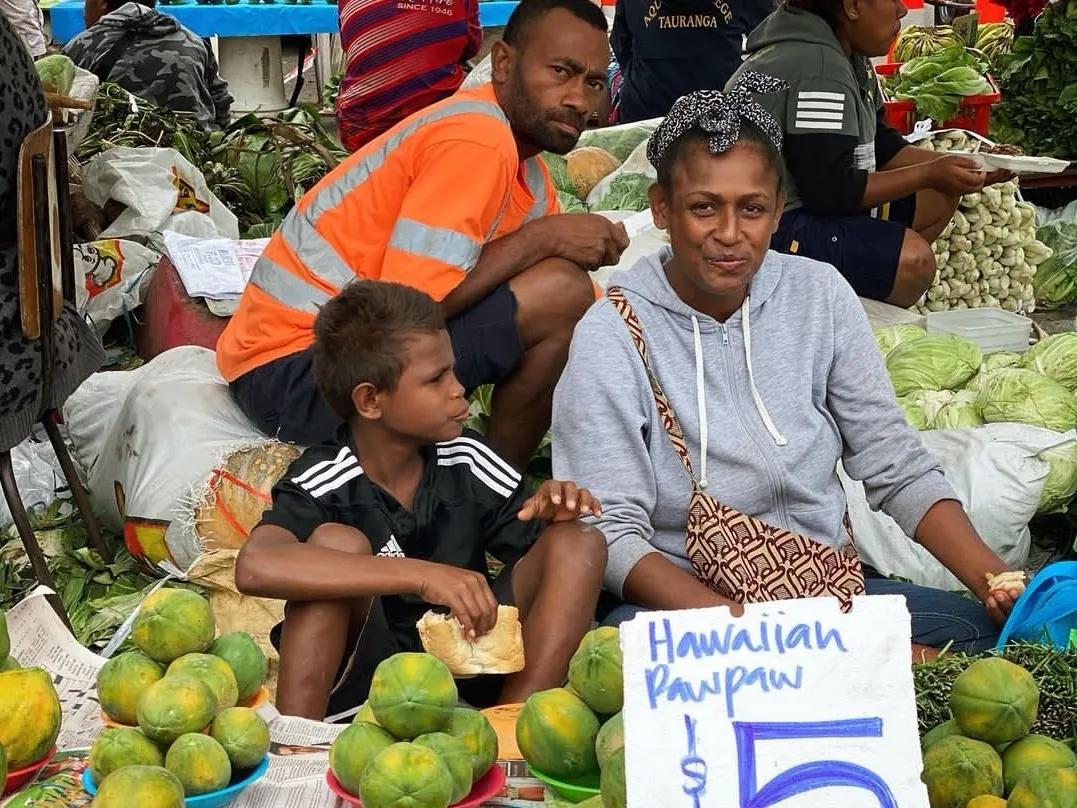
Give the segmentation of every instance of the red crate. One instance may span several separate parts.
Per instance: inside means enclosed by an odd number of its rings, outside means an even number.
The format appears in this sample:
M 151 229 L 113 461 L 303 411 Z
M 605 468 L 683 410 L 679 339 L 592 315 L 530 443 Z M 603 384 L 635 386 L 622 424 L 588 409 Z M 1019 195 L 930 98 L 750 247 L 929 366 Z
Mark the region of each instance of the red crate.
M 965 129 L 987 136 L 992 106 L 1000 101 L 1002 97 L 994 78 L 987 74 L 987 79 L 994 92 L 964 97 L 955 116 L 939 125 L 936 121 L 936 127 L 940 129 Z M 909 100 L 884 101 L 884 112 L 887 123 L 902 134 L 911 134 L 917 120 L 914 101 Z M 902 63 L 884 63 L 875 66 L 876 73 L 881 76 L 890 76 L 897 72 Z

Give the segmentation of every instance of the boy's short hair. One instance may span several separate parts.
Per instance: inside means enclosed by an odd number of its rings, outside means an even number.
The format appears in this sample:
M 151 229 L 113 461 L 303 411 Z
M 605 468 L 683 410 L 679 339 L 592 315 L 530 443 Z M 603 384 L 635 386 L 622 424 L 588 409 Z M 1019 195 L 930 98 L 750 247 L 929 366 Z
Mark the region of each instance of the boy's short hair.
M 353 390 L 362 383 L 369 383 L 379 390 L 391 390 L 397 385 L 405 365 L 405 340 L 410 332 L 434 333 L 445 329 L 445 320 L 439 305 L 422 291 L 401 284 L 375 281 L 357 281 L 347 285 L 341 292 L 322 307 L 314 323 L 315 340 L 312 351 L 313 374 L 317 386 L 335 413 L 348 421 L 356 414 L 352 398 Z

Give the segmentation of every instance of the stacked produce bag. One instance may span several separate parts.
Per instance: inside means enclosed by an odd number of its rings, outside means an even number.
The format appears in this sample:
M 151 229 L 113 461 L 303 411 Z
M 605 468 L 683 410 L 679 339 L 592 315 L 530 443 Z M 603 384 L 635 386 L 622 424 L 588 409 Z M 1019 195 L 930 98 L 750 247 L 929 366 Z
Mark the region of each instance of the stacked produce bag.
M 613 211 L 641 211 L 649 207 L 648 191 L 655 178 L 655 171 L 646 158 L 647 141 L 659 122 L 654 120 L 588 131 L 581 136 L 578 147 L 564 157 L 546 152 L 541 158 L 546 162 L 558 192 L 562 212 Z
M 1067 434 L 1077 426 L 1077 332 L 1068 332 L 1046 337 L 1022 355 L 1003 351 L 985 355 L 975 343 L 952 334 L 928 334 L 916 324 L 889 326 L 875 331 L 876 342 L 886 362 L 897 397 L 909 423 L 919 430 L 972 428 L 988 423 L 1019 423 Z M 1039 513 L 1062 511 L 1077 494 L 1077 445 L 1060 435 L 1059 446 L 1042 454 L 1051 466 L 1039 505 Z

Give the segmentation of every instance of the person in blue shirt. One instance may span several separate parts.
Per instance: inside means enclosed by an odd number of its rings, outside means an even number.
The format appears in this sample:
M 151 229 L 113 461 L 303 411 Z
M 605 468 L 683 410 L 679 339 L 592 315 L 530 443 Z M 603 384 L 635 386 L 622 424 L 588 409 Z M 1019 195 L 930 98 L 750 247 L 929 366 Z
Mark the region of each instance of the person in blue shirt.
M 611 39 L 612 49 L 621 74 L 619 97 L 614 99 L 616 123 L 627 123 L 665 116 L 679 97 L 698 90 L 720 89 L 740 65 L 745 37 L 776 8 L 776 0 L 617 0 Z

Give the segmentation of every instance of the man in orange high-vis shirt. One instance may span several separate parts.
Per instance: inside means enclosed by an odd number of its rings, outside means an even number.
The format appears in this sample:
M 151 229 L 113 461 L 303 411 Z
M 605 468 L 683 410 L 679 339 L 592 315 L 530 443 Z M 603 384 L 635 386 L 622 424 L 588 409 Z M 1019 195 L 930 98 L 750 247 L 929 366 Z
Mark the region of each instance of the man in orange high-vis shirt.
M 340 422 L 316 390 L 311 371 L 312 326 L 317 309 L 353 280 L 395 281 L 423 290 L 442 303 L 456 355 L 456 375 L 468 391 L 488 382 L 496 385 L 488 437 L 509 460 L 523 467 L 549 426 L 552 391 L 564 365 L 573 328 L 595 296 L 587 271 L 616 263 L 629 242 L 623 226 L 591 214 L 558 215 L 556 193 L 538 153 L 571 151 L 588 121 L 607 104 L 608 39 L 605 16 L 590 0 L 521 0 L 492 53 L 492 84 L 458 93 L 411 116 L 349 157 L 301 199 L 259 259 L 237 311 L 217 344 L 218 364 L 240 407 L 264 433 L 309 446 L 331 438 Z

